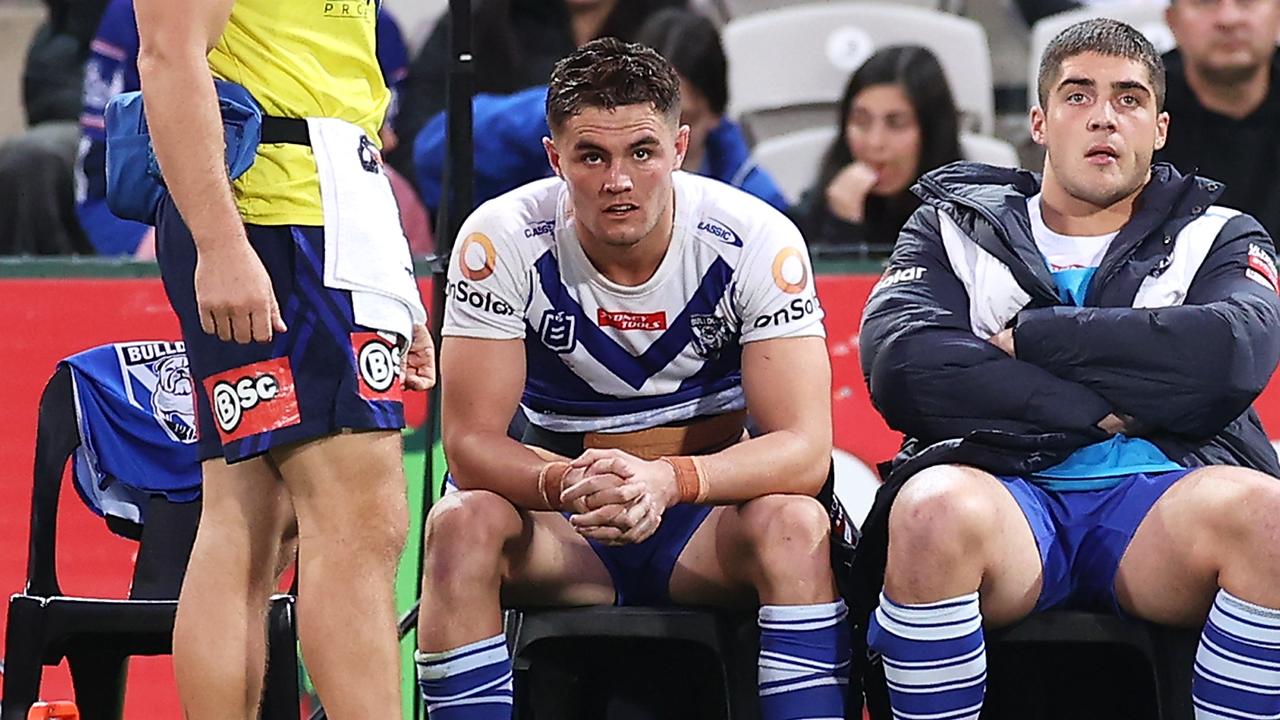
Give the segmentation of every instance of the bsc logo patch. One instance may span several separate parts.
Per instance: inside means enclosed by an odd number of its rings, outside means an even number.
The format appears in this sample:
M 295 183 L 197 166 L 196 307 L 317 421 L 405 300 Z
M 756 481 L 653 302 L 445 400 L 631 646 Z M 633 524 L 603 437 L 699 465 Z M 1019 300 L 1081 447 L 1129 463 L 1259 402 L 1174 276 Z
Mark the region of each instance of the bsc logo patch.
M 357 332 L 351 334 L 352 349 L 355 360 L 357 380 L 360 396 L 367 401 L 391 400 L 401 402 L 403 395 L 402 379 L 403 375 L 402 367 L 403 350 L 397 342 L 398 335 L 373 332 Z
M 226 371 L 208 378 L 205 382 L 215 421 L 224 444 L 258 434 L 298 424 L 300 417 L 294 380 L 288 358 L 283 357 L 264 361 Z

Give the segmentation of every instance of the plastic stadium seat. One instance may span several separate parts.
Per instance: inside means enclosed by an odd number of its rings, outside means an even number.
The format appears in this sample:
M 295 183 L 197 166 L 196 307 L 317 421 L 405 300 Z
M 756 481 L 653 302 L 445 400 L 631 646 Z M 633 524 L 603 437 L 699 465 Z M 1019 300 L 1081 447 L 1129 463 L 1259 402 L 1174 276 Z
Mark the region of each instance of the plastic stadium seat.
M 1012 144 L 997 138 L 969 133 L 962 133 L 960 140 L 962 157 L 966 160 L 998 166 L 1016 168 L 1020 166 L 1017 150 Z
M 810 3 L 831 2 L 831 0 L 720 0 L 719 4 L 723 6 L 729 18 L 737 18 L 761 12 L 773 10 L 790 5 Z M 924 8 L 955 12 L 959 5 L 955 0 L 900 0 L 901 3 Z
M 768 172 L 790 203 L 795 204 L 803 192 L 811 187 L 816 178 L 823 154 L 835 135 L 834 122 L 827 126 L 796 131 L 762 141 L 754 147 L 752 158 L 763 169 Z M 1012 145 L 999 139 L 962 132 L 961 149 L 964 159 L 1009 167 L 1018 167 L 1018 153 Z
M 43 391 L 39 406 L 26 587 L 10 598 L 4 653 L 3 699 L 0 705 L 0 720 L 24 720 L 38 696 L 44 665 L 57 665 L 65 656 L 70 666 L 82 720 L 117 720 L 121 717 L 125 661 L 129 656 L 170 654 L 177 595 L 198 522 L 199 503 L 172 503 L 155 496 L 147 507 L 147 523 L 135 528 L 139 544 L 130 599 L 104 599 L 64 596 L 57 578 L 56 527 L 63 472 L 72 453 L 80 443 L 70 368 L 61 363 Z M 297 662 L 292 596 L 278 596 L 273 599 L 269 616 L 271 659 L 261 716 L 269 720 L 296 720 L 298 716 Z M 111 524 L 118 533 L 131 535 L 127 525 Z
M 1073 24 L 1089 19 L 1103 17 L 1119 20 L 1133 26 L 1145 35 L 1160 53 L 1170 51 L 1176 43 L 1164 20 L 1165 7 L 1162 3 L 1148 1 L 1132 3 L 1119 2 L 1090 5 L 1042 18 L 1032 26 L 1028 59 L 1028 108 L 1038 104 L 1037 89 L 1039 66 L 1044 49 L 1057 34 Z
M 507 611 L 505 625 L 514 666 L 516 717 L 524 720 L 617 720 L 639 718 L 670 720 L 759 720 L 757 681 L 758 634 L 755 613 L 732 614 L 693 609 L 617 607 L 593 607 L 568 609 Z
M 23 109 L 22 94 L 22 74 L 25 66 L 28 47 L 36 31 L 47 15 L 47 10 L 42 2 L 0 2 L 0 140 L 17 135 L 26 128 L 26 117 Z
M 917 44 L 931 49 L 938 57 L 965 118 L 964 129 L 990 134 L 994 125 L 992 74 L 986 33 L 978 22 L 935 10 L 906 5 L 869 2 L 836 2 L 790 6 L 733 20 L 724 27 L 723 39 L 729 65 L 730 116 L 741 119 L 756 141 L 788 132 L 835 123 L 835 108 L 851 73 L 878 48 L 903 44 Z
M 1003 703 L 1005 712 L 994 717 L 1043 718 L 1089 717 L 1109 720 L 1118 716 L 1130 720 L 1193 720 L 1191 681 L 1200 632 L 1198 628 L 1171 628 L 1100 614 L 1070 611 L 1051 611 L 1033 616 L 1014 626 L 992 633 L 992 680 L 988 706 L 997 711 Z M 1041 658 L 1057 655 L 1068 672 L 1083 674 L 1116 671 L 1125 672 L 1131 685 L 1120 684 L 1099 685 L 1107 678 L 1095 678 L 1088 693 L 1055 675 L 1042 665 L 1034 669 L 1041 674 L 1039 688 L 1026 672 L 1034 663 L 1027 661 L 1031 652 L 1038 652 Z M 1039 713 L 1025 707 L 1026 697 L 1039 694 Z M 1022 695 L 1024 707 L 1010 707 L 1009 696 Z M 1133 669 L 1141 670 L 1136 678 Z

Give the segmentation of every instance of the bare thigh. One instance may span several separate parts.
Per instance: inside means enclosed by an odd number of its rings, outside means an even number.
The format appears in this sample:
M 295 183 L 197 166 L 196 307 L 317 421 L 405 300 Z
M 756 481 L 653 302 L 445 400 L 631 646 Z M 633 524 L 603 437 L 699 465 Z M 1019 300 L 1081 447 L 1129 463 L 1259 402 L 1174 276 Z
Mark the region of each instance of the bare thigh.
M 566 518 L 555 512 L 521 511 L 521 533 L 504 548 L 505 563 L 501 596 L 504 605 L 524 607 L 605 605 L 614 603 L 615 595 L 612 579 L 600 558 L 584 538 L 576 532 Z
M 722 506 L 713 509 L 694 533 L 678 558 L 670 577 L 669 592 L 672 600 L 681 604 L 707 605 L 735 608 L 748 608 L 758 604 L 755 588 L 749 573 L 747 552 L 740 540 L 740 534 L 735 526 L 737 508 Z
M 1280 600 L 1280 520 L 1277 516 L 1276 479 L 1250 470 L 1230 467 L 1206 467 L 1187 474 L 1165 492 L 1142 521 L 1120 562 L 1115 581 L 1116 596 L 1122 608 L 1138 617 L 1165 624 L 1190 626 L 1202 623 L 1220 586 L 1259 605 L 1275 606 Z
M 272 450 L 271 455 L 287 488 L 297 515 L 300 542 L 305 545 L 308 537 L 318 534 L 330 537 L 357 534 L 376 544 L 398 546 L 390 549 L 397 556 L 407 527 L 407 508 L 400 433 L 396 431 L 369 431 L 365 432 L 345 432 Z

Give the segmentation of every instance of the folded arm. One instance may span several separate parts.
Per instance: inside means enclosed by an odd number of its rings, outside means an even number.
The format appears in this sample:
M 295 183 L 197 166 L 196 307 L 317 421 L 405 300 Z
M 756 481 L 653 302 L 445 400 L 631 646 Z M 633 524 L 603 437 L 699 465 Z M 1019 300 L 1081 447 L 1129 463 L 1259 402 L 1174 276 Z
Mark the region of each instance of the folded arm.
M 1057 432 L 1079 434 L 1082 438 L 1103 439 L 1107 435 L 1096 424 L 1112 413 L 1112 405 L 1095 391 L 1023 360 L 1013 358 L 971 330 L 966 291 L 952 271 L 941 241 L 936 209 L 923 206 L 904 227 L 885 274 L 867 302 L 860 334 L 860 357 L 874 404 L 891 427 L 926 442 L 962 437 L 975 430 L 995 430 L 1021 434 Z
M 1018 317 L 1014 335 L 1017 356 L 1062 378 L 1079 383 L 1102 395 L 1120 411 L 1152 426 L 1193 437 L 1211 437 L 1244 412 L 1262 391 L 1280 359 L 1280 298 L 1263 273 L 1251 266 L 1250 253 L 1255 253 L 1254 264 L 1264 269 L 1274 256 L 1271 241 L 1254 219 L 1239 215 L 1224 227 L 1191 284 L 1183 305 L 1150 309 L 1061 307 L 1023 311 Z

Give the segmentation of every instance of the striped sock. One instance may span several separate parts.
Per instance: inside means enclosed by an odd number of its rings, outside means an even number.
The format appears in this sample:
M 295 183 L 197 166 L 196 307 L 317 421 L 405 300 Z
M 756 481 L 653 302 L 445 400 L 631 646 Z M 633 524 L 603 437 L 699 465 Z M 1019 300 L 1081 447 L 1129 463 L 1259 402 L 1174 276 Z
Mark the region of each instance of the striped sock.
M 511 720 L 513 711 L 513 696 L 511 664 L 504 636 L 500 634 L 490 638 L 438 653 L 415 652 L 420 687 L 430 720 Z
M 880 606 L 873 615 L 868 631 L 868 645 L 881 654 L 895 720 L 976 720 L 982 708 L 986 679 L 986 658 L 978 596 L 977 592 L 928 604 L 897 605 L 882 592 Z
M 847 621 L 847 609 L 843 599 L 829 603 L 790 606 L 764 605 L 759 610 L 760 642 L 759 669 L 759 687 L 762 720 L 840 720 L 844 718 L 845 697 L 852 649 Z
M 1203 631 L 1195 662 L 1192 692 L 1196 720 L 1280 720 L 1280 610 L 1264 608 L 1236 598 L 1225 590 L 1219 590 Z

